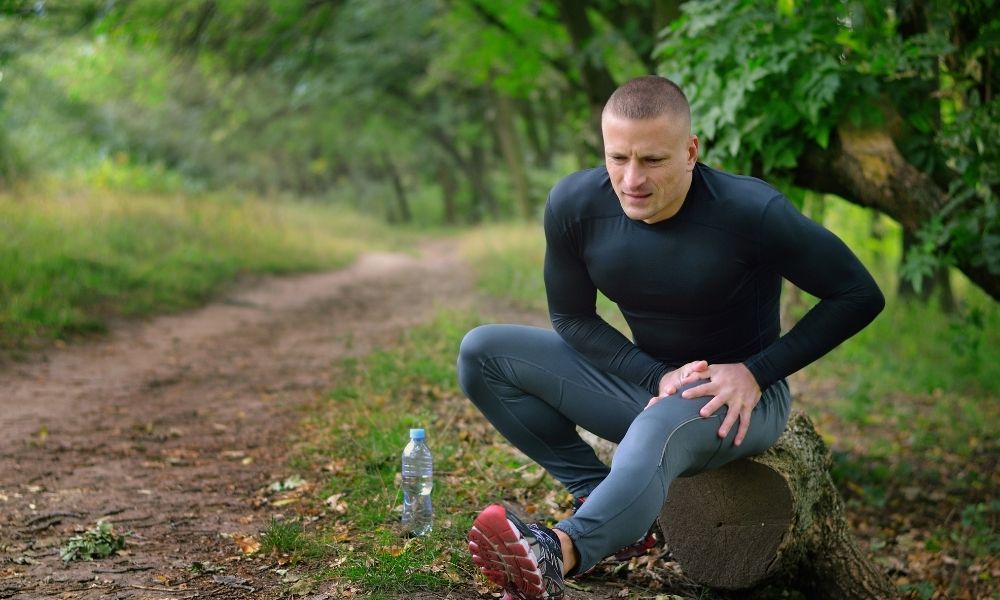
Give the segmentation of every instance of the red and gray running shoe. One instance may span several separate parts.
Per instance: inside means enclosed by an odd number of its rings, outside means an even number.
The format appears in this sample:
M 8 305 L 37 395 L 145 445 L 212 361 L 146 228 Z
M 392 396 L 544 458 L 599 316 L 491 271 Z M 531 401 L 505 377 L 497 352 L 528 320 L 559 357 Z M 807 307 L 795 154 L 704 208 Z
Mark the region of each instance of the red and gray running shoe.
M 473 561 L 490 580 L 502 587 L 506 592 L 502 600 L 559 600 L 564 598 L 565 587 L 561 546 L 559 540 L 551 529 L 535 524 L 526 524 L 501 505 L 494 504 L 487 507 L 476 518 L 468 536 L 469 547 Z

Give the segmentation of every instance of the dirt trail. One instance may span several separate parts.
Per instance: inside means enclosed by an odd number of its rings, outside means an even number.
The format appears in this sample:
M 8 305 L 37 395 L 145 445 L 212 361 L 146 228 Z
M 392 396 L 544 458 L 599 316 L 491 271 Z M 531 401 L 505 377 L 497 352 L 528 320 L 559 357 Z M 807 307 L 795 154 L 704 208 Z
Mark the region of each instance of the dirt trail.
M 256 534 L 271 516 L 254 498 L 267 484 L 285 476 L 289 438 L 307 405 L 332 386 L 332 366 L 343 357 L 361 354 L 435 313 L 445 299 L 451 308 L 474 300 L 467 272 L 450 245 L 435 242 L 418 255 L 372 254 L 337 272 L 270 280 L 229 293 L 223 300 L 194 312 L 117 326 L 106 339 L 52 351 L 28 361 L 0 366 L 0 598 L 183 598 L 276 597 L 287 587 L 272 573 L 241 573 L 239 580 L 207 575 L 192 578 L 193 561 L 226 564 L 236 546 L 228 534 Z M 96 562 L 62 562 L 58 549 L 70 535 L 104 517 L 129 536 L 127 555 Z
M 291 585 L 272 569 L 259 570 L 254 562 L 234 561 L 240 554 L 233 535 L 256 535 L 267 525 L 275 508 L 260 501 L 262 489 L 287 476 L 290 441 L 306 409 L 332 387 L 338 361 L 389 343 L 404 329 L 425 321 L 442 309 L 484 308 L 501 321 L 541 324 L 542 315 L 528 314 L 483 298 L 473 290 L 470 273 L 451 243 L 439 241 L 425 245 L 419 255 L 367 254 L 346 270 L 270 280 L 242 286 L 211 305 L 188 313 L 116 325 L 105 339 L 55 349 L 23 362 L 0 364 L 0 599 L 68 598 L 79 599 L 285 598 Z M 58 550 L 71 536 L 93 526 L 102 517 L 127 536 L 127 553 L 106 560 L 62 562 Z M 614 598 L 623 586 L 591 582 L 587 591 L 574 590 L 573 599 Z M 194 562 L 226 566 L 223 574 L 192 572 Z M 337 597 L 321 586 L 308 592 L 313 600 Z M 478 597 L 471 585 L 467 592 L 452 591 L 447 598 Z M 406 598 L 437 598 L 433 593 Z

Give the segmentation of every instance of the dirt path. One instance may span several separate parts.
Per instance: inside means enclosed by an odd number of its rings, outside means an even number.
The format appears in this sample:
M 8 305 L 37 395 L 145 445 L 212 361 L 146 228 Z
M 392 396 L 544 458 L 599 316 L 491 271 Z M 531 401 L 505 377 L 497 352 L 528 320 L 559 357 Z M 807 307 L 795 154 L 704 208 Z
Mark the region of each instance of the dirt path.
M 360 356 L 445 307 L 460 309 L 485 300 L 472 290 L 470 274 L 452 245 L 439 241 L 425 246 L 420 255 L 370 254 L 342 271 L 263 281 L 233 291 L 214 304 L 189 313 L 116 326 L 107 338 L 51 351 L 25 362 L 0 365 L 0 598 L 95 598 L 276 598 L 285 595 L 291 585 L 270 569 L 259 572 L 253 562 L 234 562 L 240 554 L 233 536 L 256 534 L 267 525 L 274 509 L 259 500 L 269 484 L 287 476 L 288 447 L 304 411 L 333 385 L 334 367 L 344 357 Z M 69 537 L 93 526 L 102 517 L 129 536 L 127 553 L 108 560 L 62 562 L 58 551 Z M 595 583 L 588 592 L 574 591 L 573 599 L 614 598 L 622 587 Z M 540 317 L 493 305 L 492 311 L 504 320 L 538 324 Z M 192 572 L 194 562 L 225 566 L 224 574 Z M 310 592 L 315 600 L 333 598 L 319 588 Z M 452 592 L 450 598 L 477 597 L 471 586 L 467 594 Z
M 267 281 L 228 294 L 223 300 L 195 312 L 118 326 L 107 339 L 53 351 L 29 361 L 0 366 L 0 598 L 184 598 L 271 597 L 288 587 L 271 574 L 241 574 L 240 580 L 194 575 L 189 567 L 196 561 L 225 565 L 236 549 L 230 534 L 253 534 L 264 528 L 270 512 L 257 501 L 261 489 L 286 474 L 287 444 L 305 407 L 331 386 L 332 366 L 343 357 L 358 355 L 432 315 L 443 298 L 452 306 L 472 300 L 468 275 L 450 246 L 434 243 L 417 256 L 372 253 L 343 271 Z M 130 535 L 127 555 L 97 562 L 62 562 L 58 549 L 68 538 L 103 517 Z

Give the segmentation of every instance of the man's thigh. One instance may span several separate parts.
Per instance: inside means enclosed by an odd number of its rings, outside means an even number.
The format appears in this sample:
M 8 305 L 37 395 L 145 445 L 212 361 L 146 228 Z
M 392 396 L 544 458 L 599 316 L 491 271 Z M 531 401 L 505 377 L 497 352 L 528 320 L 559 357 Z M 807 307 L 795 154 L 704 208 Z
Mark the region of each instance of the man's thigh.
M 621 440 L 634 418 L 641 413 L 650 397 L 648 390 L 596 368 L 551 330 L 520 325 L 486 325 L 477 328 L 468 334 L 462 345 L 460 369 L 480 368 L 490 392 L 511 404 L 530 402 L 533 397 L 540 400 L 574 423 L 601 437 L 617 442 Z

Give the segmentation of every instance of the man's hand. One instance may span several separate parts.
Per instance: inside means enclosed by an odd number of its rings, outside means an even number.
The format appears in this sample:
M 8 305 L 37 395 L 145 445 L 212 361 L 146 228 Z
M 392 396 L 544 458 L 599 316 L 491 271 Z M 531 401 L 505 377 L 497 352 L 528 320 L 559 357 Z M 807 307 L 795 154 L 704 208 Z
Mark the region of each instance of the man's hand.
M 728 407 L 726 416 L 718 432 L 719 437 L 725 438 L 734 424 L 739 420 L 739 427 L 733 443 L 738 447 L 746 436 L 750 422 L 751 414 L 761 397 L 762 393 L 756 380 L 743 363 L 713 364 L 698 372 L 699 378 L 710 378 L 708 382 L 684 391 L 681 397 L 692 398 L 714 396 L 700 411 L 701 417 L 709 417 L 724 405 Z
M 709 367 L 707 361 L 700 360 L 688 363 L 677 369 L 667 373 L 661 378 L 658 388 L 658 395 L 650 400 L 647 404 L 646 408 L 653 406 L 665 397 L 675 394 L 681 386 L 709 377 L 707 371 Z

